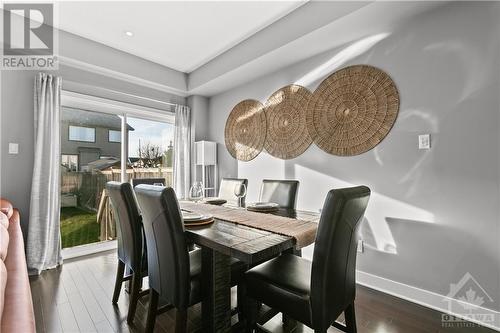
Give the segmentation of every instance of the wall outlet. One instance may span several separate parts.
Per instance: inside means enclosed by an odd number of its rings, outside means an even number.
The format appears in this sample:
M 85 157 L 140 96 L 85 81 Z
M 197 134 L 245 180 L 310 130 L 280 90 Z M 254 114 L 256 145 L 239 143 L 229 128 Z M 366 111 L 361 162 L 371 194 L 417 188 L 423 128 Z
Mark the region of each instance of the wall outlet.
M 9 143 L 8 150 L 9 154 L 18 154 L 19 152 L 19 145 L 16 143 Z
M 424 134 L 418 136 L 419 149 L 430 149 L 431 143 L 430 134 Z
M 357 252 L 359 253 L 363 253 L 364 251 L 364 244 L 363 240 L 359 240 L 357 246 Z

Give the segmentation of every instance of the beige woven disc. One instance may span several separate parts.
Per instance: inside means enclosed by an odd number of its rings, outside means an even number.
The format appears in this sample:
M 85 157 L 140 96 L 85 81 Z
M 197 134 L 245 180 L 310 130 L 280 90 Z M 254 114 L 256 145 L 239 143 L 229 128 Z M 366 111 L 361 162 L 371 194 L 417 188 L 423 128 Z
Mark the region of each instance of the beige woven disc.
M 264 109 L 266 114 L 267 124 L 267 133 L 264 148 L 273 156 L 283 159 L 290 159 L 301 155 L 310 145 L 312 141 L 307 129 L 306 122 L 306 116 L 307 106 L 312 94 L 309 90 L 298 85 L 289 85 L 280 89 L 270 96 L 267 101 Z
M 253 159 L 262 151 L 266 136 L 266 119 L 262 103 L 255 100 L 244 100 L 236 105 L 231 112 L 226 122 L 225 129 L 225 141 L 226 147 L 230 154 L 235 158 L 242 161 L 249 161 Z
M 386 73 L 375 67 L 364 65 L 356 65 L 339 70 L 325 79 L 315 91 L 310 101 L 307 112 L 307 128 L 314 142 L 323 150 L 334 155 L 347 156 L 358 155 L 371 149 L 381 142 L 391 129 L 397 117 L 399 109 L 399 94 L 393 81 Z

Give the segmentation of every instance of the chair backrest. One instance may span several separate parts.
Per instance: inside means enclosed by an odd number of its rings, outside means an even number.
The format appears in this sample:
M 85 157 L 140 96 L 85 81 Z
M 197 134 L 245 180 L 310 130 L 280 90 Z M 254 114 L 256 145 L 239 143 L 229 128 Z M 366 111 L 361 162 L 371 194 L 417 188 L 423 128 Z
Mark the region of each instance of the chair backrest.
M 248 188 L 248 179 L 230 178 L 222 178 L 220 185 L 218 197 L 227 200 L 227 203 L 237 205 L 238 203 L 238 199 L 234 192 L 236 185 L 244 184 Z M 243 207 L 245 204 L 245 200 L 246 194 L 241 200 Z
M 313 326 L 317 329 L 326 329 L 355 298 L 355 274 L 357 250 L 357 230 L 363 218 L 370 196 L 370 189 L 365 186 L 330 190 L 324 204 L 317 232 L 313 256 L 311 283 L 311 295 Z
M 141 216 L 139 213 L 132 187 L 130 183 L 123 183 L 111 181 L 106 184 L 106 190 L 111 202 L 113 209 L 117 228 L 118 250 L 118 255 L 119 259 L 132 269 L 134 272 L 142 270 L 143 238 Z
M 148 250 L 148 264 L 149 286 L 158 292 L 162 298 L 178 308 L 185 308 L 189 305 L 190 283 L 190 265 L 188 247 L 184 233 L 184 226 L 182 216 L 174 190 L 169 187 L 163 187 L 141 184 L 134 189 L 143 215 L 143 223 Z
M 295 209 L 296 207 L 297 194 L 299 185 L 299 181 L 295 180 L 274 180 L 264 179 L 261 186 L 260 192 L 259 201 L 264 202 L 270 202 L 277 203 L 282 208 L 291 209 Z
M 166 185 L 165 182 L 165 178 L 136 178 L 132 179 L 132 184 L 134 188 L 138 185 L 143 184 L 147 184 L 152 185 L 160 183 Z

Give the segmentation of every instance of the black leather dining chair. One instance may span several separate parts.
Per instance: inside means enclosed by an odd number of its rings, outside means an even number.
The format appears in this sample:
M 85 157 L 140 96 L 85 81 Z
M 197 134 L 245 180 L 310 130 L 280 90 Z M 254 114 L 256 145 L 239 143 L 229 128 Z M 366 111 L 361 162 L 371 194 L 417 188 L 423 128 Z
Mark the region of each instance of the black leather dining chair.
M 113 208 L 117 229 L 118 253 L 118 265 L 112 303 L 116 304 L 118 301 L 122 285 L 124 281 L 131 280 L 130 291 L 130 301 L 127 319 L 127 322 L 132 323 L 134 318 L 138 300 L 140 296 L 140 292 L 143 277 L 147 276 L 147 270 L 146 251 L 141 219 L 131 184 L 111 181 L 106 184 L 106 189 Z M 125 268 L 131 271 L 131 274 L 124 276 Z
M 147 316 L 146 332 L 152 332 L 155 324 L 156 315 L 172 306 L 177 308 L 175 332 L 185 332 L 187 328 L 187 308 L 201 301 L 201 249 L 188 252 L 188 242 L 185 236 L 183 220 L 175 192 L 172 188 L 147 185 L 140 185 L 135 188 L 137 199 L 143 215 L 143 222 L 148 250 L 149 284 L 150 288 L 150 303 Z M 231 267 L 231 276 L 242 276 L 244 267 L 242 263 L 233 261 Z M 168 302 L 170 306 L 158 309 L 158 301 L 160 297 Z
M 281 208 L 290 209 L 296 209 L 297 194 L 299 185 L 299 181 L 295 180 L 276 180 L 264 179 L 261 186 L 259 198 L 259 201 L 264 202 L 270 202 L 277 203 Z
M 233 205 L 238 205 L 238 197 L 235 195 L 234 190 L 237 185 L 244 185 L 248 187 L 248 179 L 232 178 L 222 178 L 221 180 L 218 197 L 227 200 L 227 203 Z M 241 198 L 241 202 L 242 206 L 245 206 L 245 199 L 246 195 Z
M 356 326 L 354 304 L 356 286 L 355 275 L 357 248 L 357 230 L 366 209 L 370 195 L 370 189 L 365 186 L 330 190 L 324 204 L 317 232 L 312 262 L 294 255 L 286 254 L 254 267 L 245 273 L 242 286 L 245 299 L 243 308 L 248 332 L 256 327 L 258 303 L 263 303 L 312 328 L 317 332 L 325 333 L 331 325 L 337 328 L 350 333 L 356 332 Z M 339 324 L 335 319 L 344 311 L 346 326 Z

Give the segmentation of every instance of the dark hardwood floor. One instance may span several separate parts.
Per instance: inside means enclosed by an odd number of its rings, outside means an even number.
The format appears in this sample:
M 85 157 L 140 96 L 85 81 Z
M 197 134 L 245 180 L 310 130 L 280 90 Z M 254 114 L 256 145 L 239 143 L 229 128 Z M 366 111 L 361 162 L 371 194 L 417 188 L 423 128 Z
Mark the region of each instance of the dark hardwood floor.
M 146 313 L 147 296 L 143 298 L 138 307 L 134 327 L 126 324 L 128 296 L 123 290 L 117 306 L 111 304 L 117 261 L 115 252 L 105 252 L 100 254 L 83 257 L 75 260 L 67 260 L 61 268 L 48 271 L 30 281 L 36 318 L 37 332 L 141 332 Z M 441 324 L 441 313 L 391 296 L 383 293 L 359 286 L 357 290 L 356 309 L 358 332 L 390 333 L 435 332 L 495 332 L 472 324 L 467 327 L 443 328 Z M 155 329 L 156 332 L 174 332 L 175 309 L 158 316 Z M 201 305 L 196 305 L 188 311 L 188 330 L 201 333 Z M 281 325 L 281 316 L 279 314 L 266 324 L 265 328 L 273 332 L 287 332 Z M 313 332 L 309 328 L 299 325 L 293 332 Z M 331 327 L 329 332 L 340 332 Z M 236 295 L 234 291 L 233 302 Z

